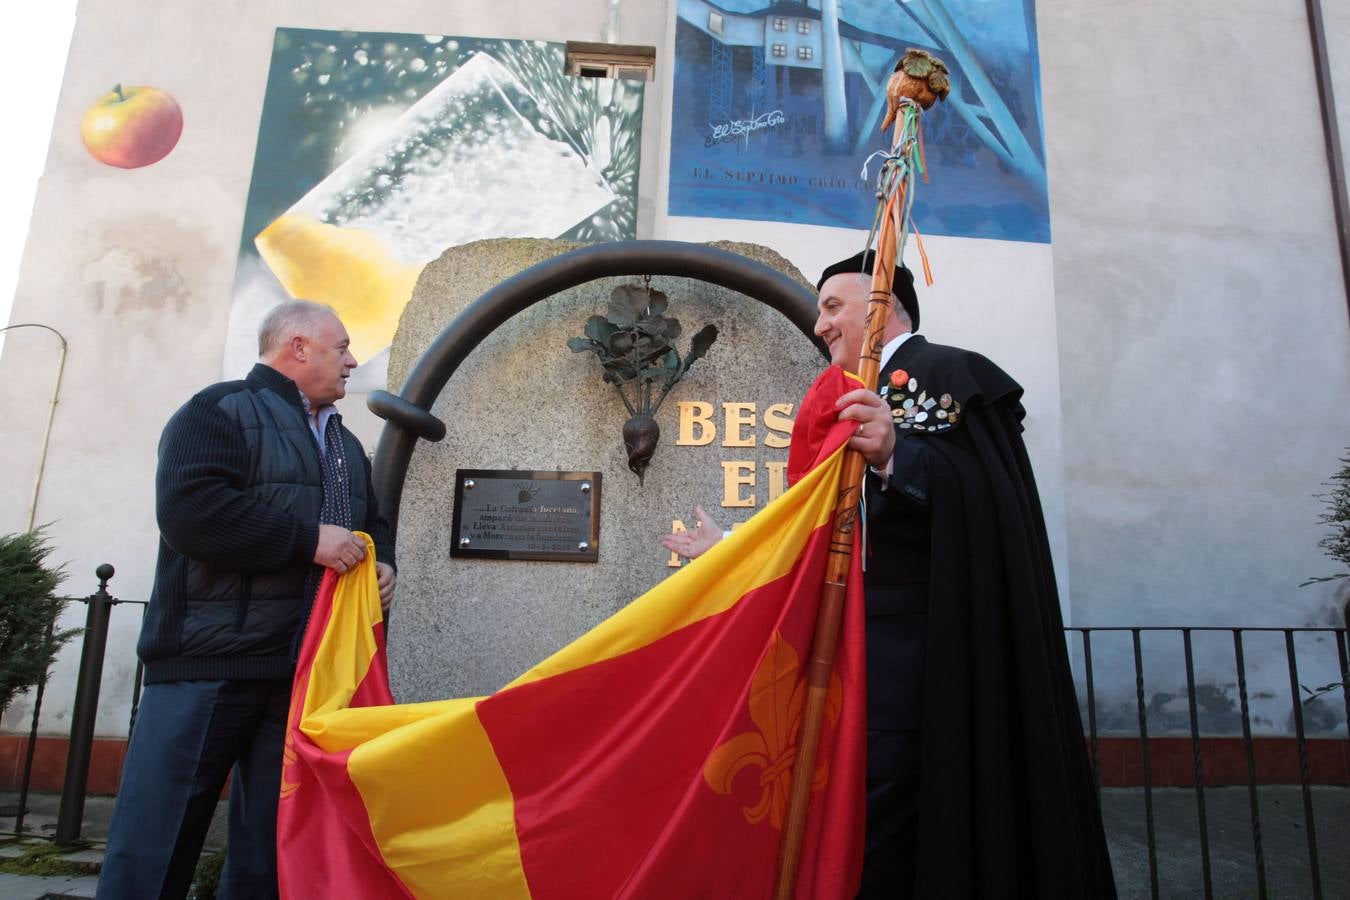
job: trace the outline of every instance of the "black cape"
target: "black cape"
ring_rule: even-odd
[[[896,419],[898,439],[923,441],[930,481],[931,569],[919,800],[918,895],[926,898],[993,897],[1114,898],[1115,889],[1067,653],[1057,590],[1037,488],[1022,438],[1022,387],[988,359],[970,351],[930,344],[917,334],[899,347],[882,382]]]

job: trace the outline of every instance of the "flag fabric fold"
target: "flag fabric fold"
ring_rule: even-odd
[[[490,696],[396,705],[389,690],[372,546],[363,565],[339,578],[329,571],[322,582],[301,652],[291,701],[278,818],[278,863],[282,897],[758,897],[771,893],[805,693],[804,663],[815,628],[844,450],[852,423],[837,423],[833,400],[857,384],[836,367],[819,377],[798,412],[789,463],[790,489],[706,554]],[[831,687],[797,892],[799,897],[852,898],[860,874],[864,820],[865,721],[862,590],[857,551]]]

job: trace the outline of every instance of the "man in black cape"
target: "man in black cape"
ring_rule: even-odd
[[[981,354],[929,343],[916,333],[920,313],[909,270],[897,266],[893,310],[885,328],[878,390],[854,390],[840,399],[840,418],[859,422],[850,444],[869,461],[864,494],[868,722],[867,839],[860,897],[988,898],[993,897],[1114,898],[1115,890],[1072,679],[1046,531],[1022,432],[1021,386]],[[816,333],[828,345],[833,363],[852,371],[861,356],[874,256],[870,251],[829,266],[820,278]],[[666,538],[666,546],[689,557],[700,555],[722,535],[716,524],[698,508],[699,528]]]

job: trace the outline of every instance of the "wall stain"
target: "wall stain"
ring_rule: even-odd
[[[158,216],[142,216],[137,218],[106,223],[93,234],[88,244],[90,249],[80,270],[84,291],[96,313],[113,315],[119,318],[144,314],[157,318],[167,315],[181,315],[191,307],[193,279],[183,270],[200,269],[209,264],[212,254],[198,230]]]

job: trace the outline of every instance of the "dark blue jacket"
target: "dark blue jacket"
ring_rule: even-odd
[[[318,567],[313,564],[323,498],[321,458],[296,384],[269,366],[257,364],[245,380],[216,384],[198,393],[172,416],[161,437],[156,483],[157,517],[161,534],[155,584],[138,645],[147,683],[207,679],[289,680],[294,670],[293,644],[307,616]],[[349,473],[353,529],[369,532],[376,543],[378,560],[393,564],[392,534],[378,513],[370,479],[370,464],[355,436],[342,428]]]

